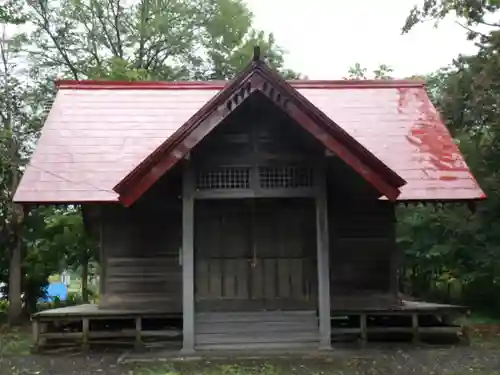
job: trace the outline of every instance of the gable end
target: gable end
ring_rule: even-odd
[[[177,131],[145,159],[113,189],[120,195],[120,201],[126,206],[130,206],[165,173],[175,165],[196,145],[250,96],[257,91],[262,93],[311,134],[329,150],[337,155],[377,190],[382,195],[392,201],[396,200],[400,192],[399,188],[405,184],[404,180],[384,164],[312,104],[261,61],[253,61],[236,79],[214,97]]]

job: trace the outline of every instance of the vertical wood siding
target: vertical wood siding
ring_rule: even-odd
[[[316,279],[314,205],[313,199],[262,199],[258,200],[211,200],[197,202],[195,228],[195,261],[197,310],[206,311],[220,310],[225,311],[276,309],[316,308]]]
[[[394,205],[390,202],[377,200],[370,188],[337,160],[331,163],[329,174],[329,214],[330,236],[330,254],[331,306],[332,310],[350,310],[387,308],[397,303],[397,292],[394,288],[396,276],[393,265],[396,260],[395,216]]]
[[[125,208],[118,205],[107,205],[103,207],[101,243],[103,247],[103,257],[102,262],[105,268],[104,278],[105,288],[100,303],[101,308],[119,308],[144,311],[181,312],[182,287],[181,280],[181,267],[179,259],[181,242],[181,202],[178,196],[178,180],[171,178],[168,191],[163,184],[154,188],[140,201],[130,208]]]

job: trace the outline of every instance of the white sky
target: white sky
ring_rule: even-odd
[[[474,53],[476,49],[472,42],[466,41],[466,31],[451,19],[444,20],[436,29],[432,23],[418,25],[409,34],[401,35],[401,29],[410,10],[420,0],[358,0],[354,1],[338,0],[247,0],[247,4],[255,15],[255,27],[274,33],[278,44],[285,48],[288,53],[285,58],[285,66],[306,75],[311,79],[339,79],[347,76],[348,68],[358,62],[370,72],[380,64],[386,64],[392,67],[396,78],[402,78],[417,74],[425,74],[447,65],[460,53],[465,54]]]

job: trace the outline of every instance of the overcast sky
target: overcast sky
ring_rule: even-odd
[[[460,53],[465,54],[472,53],[476,50],[473,44],[466,40],[465,30],[451,19],[444,20],[436,30],[433,23],[419,25],[408,34],[401,35],[401,29],[410,10],[419,0],[359,0],[353,1],[335,0],[246,0],[254,15],[256,27],[274,33],[278,43],[288,51],[285,62],[287,67],[306,75],[311,79],[338,79],[347,75],[348,68],[357,62],[371,71],[380,64],[390,65],[394,70],[393,76],[403,78],[411,75],[428,73],[448,64]]]

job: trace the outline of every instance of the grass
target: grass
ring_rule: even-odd
[[[315,357],[302,357],[298,356],[240,360],[232,359],[218,359],[178,360],[160,363],[125,364],[117,365],[114,357],[104,361],[107,355],[95,353],[89,357],[83,356],[45,355],[41,356],[19,357],[22,352],[26,353],[29,348],[29,336],[12,329],[9,333],[11,338],[7,341],[0,332],[0,339],[4,339],[0,344],[1,349],[6,342],[9,349],[5,352],[16,356],[7,357],[3,364],[12,369],[22,369],[16,373],[12,371],[8,374],[32,374],[49,375],[54,373],[79,375],[88,374],[117,375],[405,375],[409,374],[448,375],[500,375],[498,364],[499,347],[479,346],[474,344],[470,346],[449,346],[430,348],[415,348],[411,346],[393,347],[378,349],[334,351],[330,355]],[[0,353],[0,369],[1,367],[3,353]]]
[[[259,361],[252,361],[255,363],[235,363],[231,362],[214,364],[210,362],[205,361],[190,365],[184,364],[180,366],[171,364],[162,366],[144,367],[140,367],[129,371],[128,375],[380,375],[395,374],[399,373],[398,371],[376,360],[370,361],[357,360],[352,358],[344,360],[340,359],[332,362],[326,362],[319,360],[296,360],[269,361],[265,362]],[[493,371],[480,368],[465,367],[457,371],[453,371],[435,372],[430,369],[419,369],[424,372],[416,372],[417,374],[450,375],[475,374],[478,375],[500,375],[500,371]],[[401,374],[407,373],[403,368]]]
[[[12,355],[21,356],[30,354],[31,341],[31,337],[29,331],[26,327],[16,327],[12,328],[6,325],[0,325],[0,357]]]
[[[500,348],[500,318],[494,316],[478,313],[472,313],[468,320],[471,330],[471,344],[483,348]]]
[[[296,365],[293,360],[272,361],[273,363],[262,361],[223,361],[219,360],[214,363],[210,361],[193,362],[180,364],[174,364],[162,365],[150,367],[146,366],[136,368],[129,374],[138,375],[232,375],[282,375],[305,374],[309,375],[324,374],[326,373],[317,369],[309,369],[306,365],[298,363]],[[336,370],[333,366],[328,374],[334,375],[343,373]]]
[[[475,325],[483,324],[494,325],[500,325],[500,317],[488,315],[480,313],[472,313],[469,319],[470,324]]]

